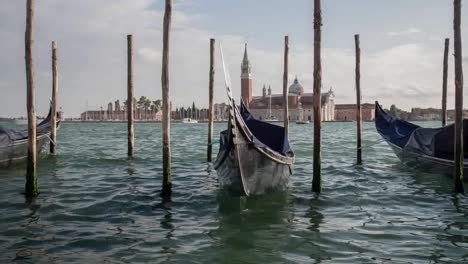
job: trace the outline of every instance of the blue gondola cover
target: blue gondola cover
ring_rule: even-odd
[[[449,160],[454,160],[454,125],[437,128],[423,128],[419,126],[392,116],[385,112],[376,101],[375,120],[376,129],[381,136],[389,142],[403,149],[403,151],[407,151],[418,154]],[[464,120],[463,125],[464,139],[468,139],[468,120]],[[464,140],[464,155],[466,159],[468,156],[468,140]]]

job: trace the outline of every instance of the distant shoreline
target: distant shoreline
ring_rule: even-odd
[[[111,123],[119,123],[126,124],[129,122],[120,120],[116,121],[106,120],[102,121],[96,120],[86,120],[88,121],[80,120],[66,120],[60,122],[65,123]],[[162,121],[146,120],[135,120],[135,123],[162,123]],[[171,123],[182,123],[182,121],[180,120],[171,120]],[[227,123],[227,119],[226,121],[214,121],[214,123]],[[198,123],[208,123],[208,121],[198,121]]]
[[[127,121],[114,121],[106,120],[102,121],[94,120],[90,120],[86,121],[82,120],[65,120],[67,121],[62,121],[62,123],[82,123],[99,124],[104,123],[109,124],[118,123],[127,124]],[[135,120],[135,123],[162,123],[162,121],[144,120]],[[322,123],[336,123],[351,122],[355,122],[353,121],[322,121]],[[226,123],[229,121],[225,120],[217,120],[213,122],[216,123]],[[182,121],[180,120],[171,120],[171,123],[182,123]],[[198,121],[198,123],[208,123],[207,119],[202,121]],[[283,123],[283,121],[273,121],[270,123]],[[363,121],[366,122],[374,122],[372,121]],[[312,121],[311,124],[313,123]]]

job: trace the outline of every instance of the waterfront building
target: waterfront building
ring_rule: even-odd
[[[441,120],[442,118],[442,111],[441,109],[429,108],[412,108],[411,111],[410,116],[411,114],[411,119],[416,120],[428,120],[426,121],[433,120]]]
[[[261,96],[252,96],[252,67],[248,57],[247,46],[246,44],[241,67],[241,97],[255,118],[262,120],[283,120],[284,111],[283,102],[283,94],[272,94],[270,85],[267,94],[266,84],[263,87]],[[289,88],[288,93],[289,119],[295,121],[301,121],[306,120],[313,121],[313,92],[306,93],[303,87],[300,83],[297,76]],[[335,104],[334,102],[335,96],[331,87],[328,92],[322,93],[322,121],[334,121],[335,112]]]
[[[356,121],[357,112],[356,105],[357,104],[336,104],[335,107],[335,118],[333,118],[337,121]],[[375,111],[374,113],[375,106],[374,104],[364,103],[365,104],[361,104],[361,116],[363,121],[373,121],[375,118]]]
[[[127,121],[127,111],[119,109],[112,109],[112,105],[110,102],[106,111],[102,110],[88,110],[80,114],[80,119],[82,121]],[[162,121],[162,111],[157,112],[153,110],[148,110],[136,109],[134,112],[134,119],[137,121]]]
[[[224,103],[220,103],[218,104],[214,104],[214,120],[217,121],[224,121],[229,119],[229,108],[228,104]]]

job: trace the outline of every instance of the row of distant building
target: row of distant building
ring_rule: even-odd
[[[442,116],[442,110],[433,108],[412,108],[410,112],[400,110],[396,115],[403,120],[420,121],[430,121],[441,120]],[[127,121],[127,112],[124,110],[91,110],[82,113],[80,120],[83,121]],[[356,104],[335,104],[333,111],[333,118],[328,117],[329,121],[356,121]],[[207,109],[197,109],[197,111],[190,113],[178,111],[173,111],[171,116],[173,120],[181,120],[185,118],[189,118],[201,121],[208,120],[209,113]],[[157,112],[151,111],[146,112],[137,108],[134,114],[136,121],[162,121],[162,115],[161,111]],[[226,121],[229,117],[228,104],[224,103],[214,104],[214,121]],[[256,112],[256,118],[266,120],[282,120],[282,109],[272,109],[273,118],[268,118],[268,111],[262,110],[251,110],[252,112]],[[366,103],[362,105],[362,116],[364,121],[373,121],[375,116],[374,113],[374,104]],[[303,120],[313,121],[313,109],[305,107]],[[454,116],[454,110],[447,110],[448,120],[453,120]],[[289,117],[291,121],[298,121],[300,114],[294,114]],[[468,111],[464,110],[464,118],[468,118]]]
[[[283,94],[272,94],[270,87],[263,86],[261,96],[253,96],[252,77],[252,67],[248,57],[247,46],[246,44],[243,59],[241,65],[241,98],[254,117],[260,120],[284,120],[284,115]],[[288,91],[288,96],[289,120],[294,121],[313,121],[313,93],[306,93],[296,76]],[[321,94],[322,121],[352,121],[356,120],[356,104],[335,104],[335,94],[331,87],[328,91]],[[81,120],[103,120],[107,121],[112,120],[127,120],[126,109],[121,110],[120,106],[116,105],[114,110],[111,103],[106,111],[87,111],[81,114]],[[412,120],[441,120],[441,110],[431,108],[427,109],[417,108],[413,108],[411,112],[407,112],[399,110],[394,114],[403,119]],[[186,118],[190,118],[200,120],[208,120],[208,109],[199,109],[187,112],[177,109],[171,113],[172,119],[179,120]],[[140,109],[135,109],[135,120],[147,120],[160,121],[163,114],[159,111],[147,111]],[[217,121],[227,120],[229,117],[228,105],[224,103],[214,105],[214,119]],[[367,121],[373,121],[375,117],[374,110],[374,104],[365,103],[361,105],[362,113],[362,120]],[[448,111],[449,120],[453,114],[453,111]]]

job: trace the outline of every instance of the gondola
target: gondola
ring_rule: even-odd
[[[0,127],[0,168],[7,168],[16,163],[26,160],[28,151],[28,133],[27,129],[21,130],[17,130],[4,128]],[[49,111],[48,117],[38,124],[36,128],[37,140],[37,151],[41,152],[50,140],[51,129],[52,125],[51,111]],[[60,117],[57,113],[57,121],[56,126],[59,127],[60,121]]]
[[[385,112],[376,101],[375,110],[375,123],[377,131],[390,146],[400,160],[408,166],[418,170],[432,173],[452,175],[454,166],[454,125],[437,128],[423,128],[419,126],[392,116]],[[468,140],[464,140],[464,176],[468,171]],[[464,139],[468,139],[468,120],[463,120]],[[466,181],[468,177],[464,177]]]
[[[230,99],[230,115],[228,125],[228,129],[220,133],[220,148],[214,166],[217,172],[221,188],[233,194],[243,196],[248,196],[262,194],[269,192],[282,191],[286,189],[291,175],[293,171],[292,167],[294,160],[294,154],[290,147],[288,138],[283,127],[255,119],[241,100],[240,110],[231,97]]]

